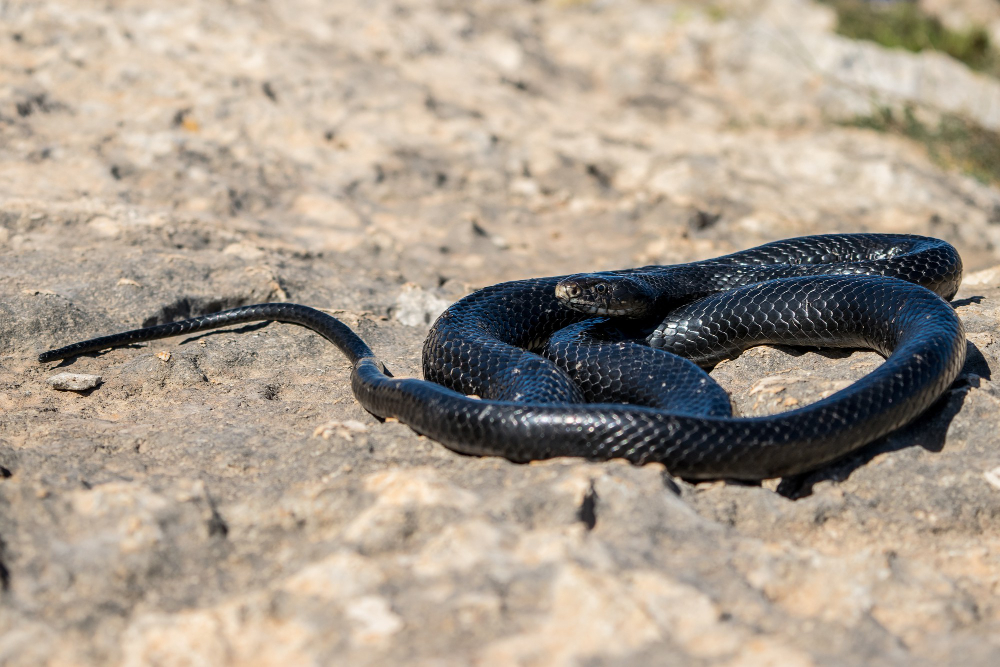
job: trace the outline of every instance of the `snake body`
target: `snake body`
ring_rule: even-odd
[[[352,362],[352,390],[361,404],[376,416],[393,417],[458,452],[523,461],[561,456],[581,456],[593,459],[624,458],[635,463],[662,462],[672,474],[691,479],[721,478],[758,479],[804,472],[841,457],[907,423],[936,401],[956,378],[965,360],[965,338],[961,323],[948,303],[960,284],[962,267],[958,252],[944,241],[909,235],[846,234],[805,237],[772,243],[712,260],[602,273],[586,280],[626,281],[651,299],[647,316],[623,324],[567,307],[567,276],[507,282],[481,289],[451,305],[433,325],[423,349],[424,380],[392,378],[365,343],[342,322],[319,311],[296,304],[261,304],[85,341],[42,354],[42,362],[115,346],[253,321],[274,320],[305,325],[335,343]],[[707,366],[760,342],[871,348],[887,357],[886,362],[854,384],[816,403],[783,414],[754,418],[732,417],[726,396],[696,364],[667,353],[674,352]],[[649,346],[631,340],[638,334],[648,335]]]

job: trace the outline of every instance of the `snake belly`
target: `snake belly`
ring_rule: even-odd
[[[365,343],[344,324],[324,313],[298,304],[261,304],[86,341],[39,355],[43,362],[114,346],[251,321],[272,320],[296,323],[319,332],[345,352],[353,366],[351,385],[358,402],[377,416],[393,417],[460,453],[503,456],[516,462],[570,455],[600,460],[620,457],[636,463],[662,462],[672,474],[690,479],[761,479],[805,472],[837,459],[911,421],[945,393],[964,365],[966,343],[961,323],[948,302],[961,282],[962,264],[956,249],[941,240],[909,235],[843,234],[788,239],[707,261],[608,272],[645,281],[656,296],[655,311],[667,317],[661,324],[649,323],[651,349],[627,341],[551,344],[555,333],[575,326],[586,329],[593,317],[566,308],[554,295],[558,277],[507,282],[476,291],[449,307],[434,324],[422,349],[425,380],[392,378]],[[715,389],[665,391],[683,397],[675,404],[652,391],[608,379],[608,372],[626,369],[644,371],[652,359],[704,387],[706,376],[688,361],[662,361],[672,351],[707,366],[760,342],[872,348],[887,357],[886,362],[850,386],[816,403],[778,415],[752,418],[732,417]],[[642,405],[606,402],[623,396]]]

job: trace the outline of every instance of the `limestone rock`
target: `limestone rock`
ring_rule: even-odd
[[[994,665],[999,650],[1000,512],[997,372],[1000,366],[1000,191],[962,174],[940,171],[919,148],[892,137],[828,122],[890,98],[962,110],[995,127],[997,84],[937,55],[896,53],[835,36],[829,9],[803,1],[458,3],[435,0],[87,4],[40,0],[0,8],[0,654],[1,664],[349,664]],[[353,401],[345,359],[320,337],[287,324],[253,324],[78,357],[57,370],[103,377],[99,391],[77,394],[49,390],[38,352],[84,338],[257,302],[292,301],[327,309],[360,333],[397,377],[419,377],[421,340],[440,308],[478,287],[504,280],[700,259],[788,236],[833,231],[886,231],[938,235],[960,248],[970,276],[954,304],[969,333],[968,363],[947,396],[912,425],[816,473],[755,486],[677,481],[661,467],[559,460],[528,465],[457,455],[398,423],[376,421]],[[877,366],[877,355],[762,347],[713,369],[743,415],[769,414],[815,400]]]

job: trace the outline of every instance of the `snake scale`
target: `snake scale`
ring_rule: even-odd
[[[44,362],[131,343],[248,322],[270,320],[302,324],[332,341],[350,359],[352,389],[360,404],[379,417],[393,417],[460,453],[503,456],[516,462],[570,455],[596,459],[624,458],[635,463],[662,462],[672,474],[690,479],[724,478],[754,480],[805,472],[837,459],[911,421],[944,394],[964,365],[966,346],[963,326],[947,300],[953,297],[961,280],[962,264],[956,249],[941,240],[909,235],[831,234],[778,241],[715,259],[675,265],[506,282],[478,290],[450,306],[434,324],[423,347],[424,380],[393,378],[358,335],[336,318],[306,306],[284,303],[259,304],[84,341],[39,355]],[[700,369],[760,343],[875,349],[887,360],[862,379],[818,402],[778,415],[749,418],[733,417],[727,395]]]

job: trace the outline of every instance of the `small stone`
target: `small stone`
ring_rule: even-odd
[[[429,327],[434,320],[448,307],[449,302],[440,298],[412,283],[403,284],[403,290],[396,300],[394,315],[397,320],[408,326],[422,326]]]
[[[95,388],[102,383],[102,377],[97,375],[70,373],[61,373],[48,378],[47,382],[55,389],[62,391],[72,391],[81,392],[90,390]]]
[[[369,429],[364,423],[354,420],[346,420],[344,421],[332,421],[317,427],[313,433],[313,437],[321,437],[328,440],[333,434],[349,441],[353,441],[353,435],[357,433],[366,433]]]
[[[989,484],[998,489],[1000,489],[1000,467],[997,467],[984,472],[984,477]]]
[[[168,351],[163,351],[156,353],[156,357],[160,359],[160,360],[164,362],[168,362],[171,358],[171,353]]]

